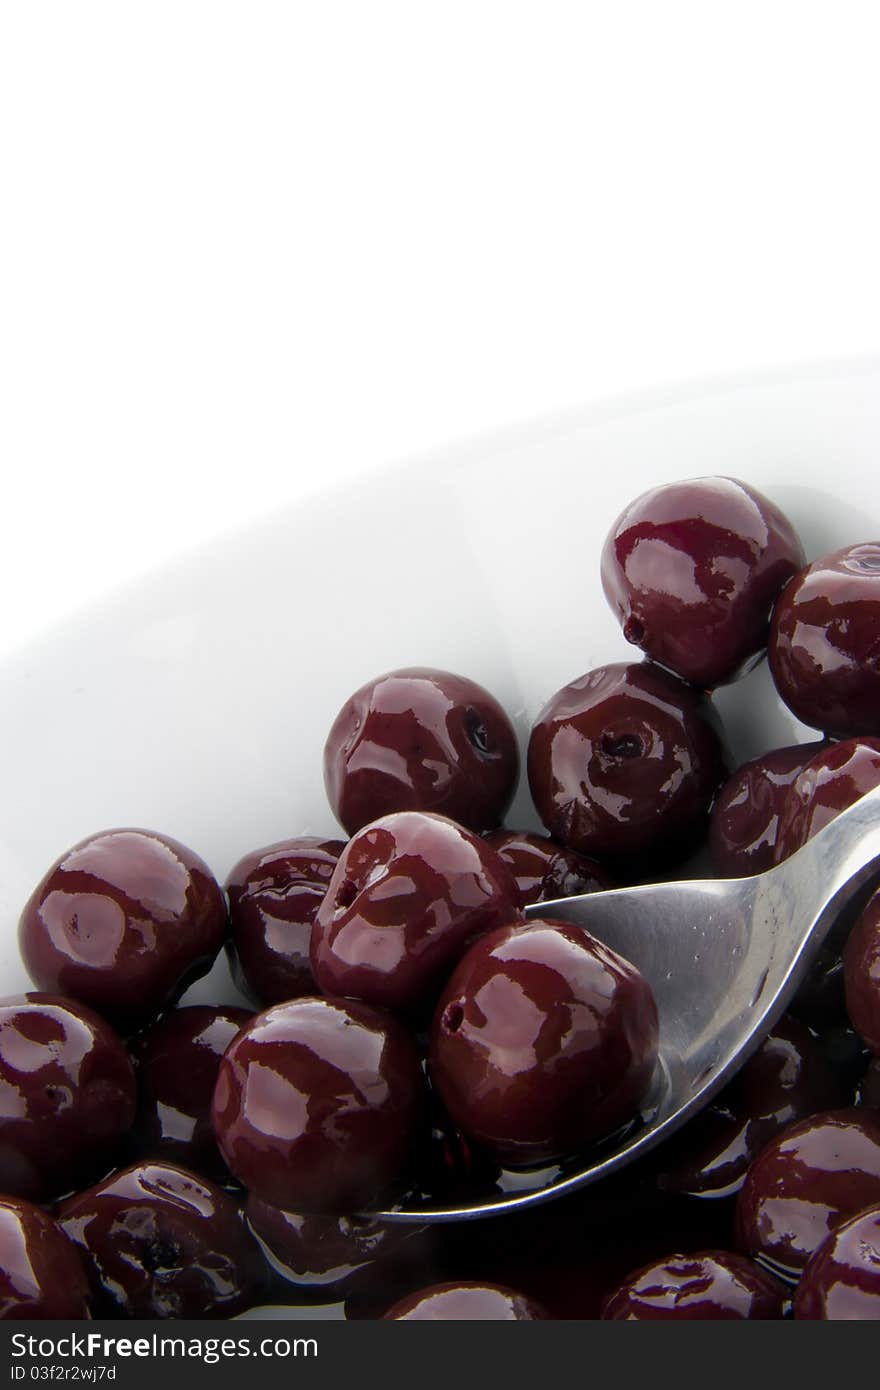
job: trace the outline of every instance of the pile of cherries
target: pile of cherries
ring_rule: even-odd
[[[469,679],[421,667],[395,671],[363,685],[336,715],[323,752],[328,800],[348,840],[290,839],[247,854],[221,887],[199,856],[169,837],[134,828],[92,834],[54,863],[22,911],[19,946],[36,991],[0,1003],[0,1317],[230,1317],[271,1302],[305,1305],[344,1297],[349,1318],[880,1318],[880,893],[840,924],[791,1010],[723,1093],[655,1155],[586,1193],[504,1216],[422,1226],[384,1221],[370,1209],[484,1197],[540,1168],[562,1164],[637,1120],[657,1064],[658,1013],[650,987],[631,964],[588,934],[525,907],[672,873],[704,843],[719,876],[751,875],[785,859],[845,806],[880,782],[880,544],[857,544],[808,566],[793,528],[771,502],[737,480],[711,477],[658,488],[636,500],[614,523],[601,558],[604,592],[644,660],[595,668],[556,692],[529,735],[526,773],[544,834],[502,827],[521,771],[515,730],[497,700]],[[820,738],[754,759],[732,773],[711,691],[753,667],[766,654],[781,698]],[[224,951],[251,1009],[177,1003]]]

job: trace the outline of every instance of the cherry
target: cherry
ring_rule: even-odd
[[[610,877],[598,863],[554,841],[551,837],[526,831],[499,830],[486,835],[486,840],[507,864],[515,879],[520,903],[524,906],[571,896],[606,890],[615,886]]]
[[[547,1318],[547,1314],[535,1300],[507,1287],[474,1281],[440,1283],[418,1291],[400,1300],[384,1313],[383,1318],[393,1320],[533,1320]]]
[[[639,496],[615,521],[602,551],[601,576],[606,596],[623,627],[624,635],[653,659],[693,684],[708,689],[734,679],[760,659],[766,644],[772,606],[784,584],[804,565],[803,549],[790,523],[773,503],[750,487],[732,478],[708,477],[664,485]]]
[[[136,1041],[133,1051],[137,1064],[140,1092],[136,1129],[141,1154],[156,1159],[165,1159],[219,1180],[228,1176],[218,1151],[211,1122],[211,1106],[220,1061],[231,1041],[252,1016],[246,1009],[206,1005],[195,1005],[171,1010]]]
[[[880,1058],[880,890],[871,897],[848,937],[844,950],[844,978],[846,1006],[852,1026],[875,1055]]]
[[[780,862],[791,855],[842,811],[880,783],[880,739],[850,739],[837,743],[824,745],[796,775],[786,795],[781,809],[775,858]]]
[[[308,997],[273,1006],[251,1020],[231,1043],[220,1065],[213,1103],[213,1122],[220,1150],[231,1172],[255,1195],[285,1211],[351,1213],[370,1203],[400,1177],[411,1155],[422,1116],[424,1081],[416,1045],[396,1019],[363,1003]]]
[[[25,1200],[13,1197],[0,1197],[0,1319],[86,1319],[90,1317],[90,1289],[84,1266],[77,1250],[56,1222],[45,1211]]]
[[[775,608],[768,647],[769,665],[779,694],[800,721],[837,738],[880,734],[880,543],[869,542],[846,547],[815,561],[789,582]]]
[[[609,1294],[604,1303],[601,1316],[606,1320],[687,1320],[782,1319],[789,1298],[784,1286],[750,1259],[727,1251],[702,1251],[692,1254],[672,1254],[634,1272]]]
[[[381,1257],[386,1257],[395,1245],[417,1231],[419,1227],[400,1224],[390,1224],[368,1215],[330,1215],[282,1211],[249,1192],[245,1207],[246,1221],[259,1242],[272,1269],[285,1282],[302,1288],[341,1291],[359,1271],[366,1269]]]
[[[720,877],[744,877],[765,871],[776,863],[776,844],[782,810],[789,790],[797,775],[817,752],[826,746],[822,743],[813,742],[775,749],[745,763],[725,783],[712,809],[709,833],[709,848],[715,873]]]
[[[223,944],[227,929],[226,907],[221,889],[203,861],[179,842],[149,831],[121,829],[90,836],[63,855],[47,873],[24,908],[19,925],[20,950],[27,970],[40,989],[70,996],[88,1005],[125,1033],[144,1026],[175,1001],[192,981],[207,972]]]
[[[412,1014],[435,997],[451,968],[471,940],[499,924],[521,919],[515,882],[505,863],[486,841],[444,817],[420,812],[401,812],[381,818],[354,835],[342,853],[313,924],[311,965],[318,985],[327,993],[343,995]]]
[[[786,1126],[810,1114],[843,1103],[847,1098],[837,1077],[808,1029],[789,1016],[779,1021],[762,1045],[717,1097],[673,1139],[659,1150],[658,1161],[662,1169],[658,1182],[662,1190],[714,1199],[736,1193],[742,1186],[750,1165],[770,1139]]]
[[[797,1278],[811,1255],[828,1233],[861,1209],[880,1200],[880,1115],[862,1107],[822,1112],[787,1127],[766,1146],[751,1167],[738,1197],[736,1214],[737,1244],[742,1250],[766,1263],[786,1278]]]
[[[794,1318],[806,1320],[880,1320],[880,1203],[858,1213],[832,1231],[818,1246],[805,1267],[798,1285],[794,1303]]]
[[[226,885],[230,910],[231,940],[228,944],[230,961],[237,983],[261,1006],[316,992],[309,957],[313,921],[345,843],[339,841],[302,837],[279,842],[244,856],[229,874]]]
[[[230,1317],[258,1302],[267,1280],[265,1266],[232,1198],[212,1183],[176,1165],[144,1162],[122,1169],[98,1185],[63,1202],[57,1215],[62,1228],[85,1256],[100,1312],[128,1318],[171,1318]]]
[[[40,992],[0,1000],[0,1192],[39,1201],[59,1197],[80,1183],[93,1180],[119,1160],[135,1115],[137,1089],[133,1065],[122,1041],[104,1020],[74,1001]]]
[[[579,853],[613,858],[617,871],[631,877],[645,856],[667,863],[691,850],[707,828],[710,804],[726,773],[723,748],[706,699],[663,668],[647,662],[637,665],[615,664],[597,668],[560,690],[545,707],[532,730],[528,751],[528,776],[536,809],[551,835]]]
[[[480,939],[461,960],[439,1001],[433,1023],[430,1048],[430,1075],[453,1121],[465,1133],[507,1163],[518,1166],[549,1162],[577,1151],[633,1118],[652,1076],[657,1054],[657,1011],[651,988],[631,964],[583,931],[561,922],[534,919],[530,924],[502,927]]]
[[[367,682],[347,700],[333,723],[324,750],[325,785],[333,812],[350,836],[370,822],[396,811],[410,810],[438,812],[477,832],[498,826],[513,796],[519,772],[519,756],[515,732],[507,715],[492,695],[474,682],[451,673],[427,668],[404,668]]]

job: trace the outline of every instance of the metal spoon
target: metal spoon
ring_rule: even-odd
[[[411,1205],[378,1214],[389,1220],[431,1222],[471,1219],[527,1207],[587,1186],[631,1163],[678,1129],[715,1095],[760,1045],[801,984],[816,953],[841,912],[880,871],[880,787],[841,812],[793,856],[766,873],[742,879],[679,881],[610,891],[541,903],[527,910],[529,916],[563,919],[583,927],[632,962],[653,986],[660,1017],[659,1062],[641,1121],[617,1142],[553,1169],[510,1176],[511,1188],[463,1205]]]

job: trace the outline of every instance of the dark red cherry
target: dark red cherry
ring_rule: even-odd
[[[796,1278],[825,1236],[856,1212],[880,1200],[880,1114],[862,1107],[817,1113],[788,1127],[766,1146],[751,1167],[738,1198],[736,1216],[738,1248],[776,1269],[785,1277]]]
[[[325,993],[357,998],[391,1009],[413,1013],[427,1000],[432,1002],[450,970],[471,940],[502,923],[521,919],[515,882],[505,863],[486,841],[444,817],[418,812],[401,812],[382,818],[355,834],[342,853],[314,921],[311,958],[314,978]]]
[[[430,1046],[431,1078],[455,1125],[511,1166],[549,1162],[581,1149],[633,1118],[652,1076],[657,1054],[657,1011],[651,988],[631,964],[583,931],[561,922],[534,920],[529,925],[501,927],[476,943],[459,963],[441,997],[435,1013]]]
[[[846,1006],[852,1026],[875,1055],[880,1057],[880,892],[876,892],[869,900],[848,937],[844,950],[844,975]]]
[[[745,484],[727,477],[705,477],[664,485],[642,494],[624,510],[613,525],[602,552],[601,575],[606,596],[627,637],[651,658],[695,685],[708,689],[732,680],[757,661],[766,645],[772,606],[784,584],[804,565],[803,549],[790,523],[772,502]]]
[[[0,1319],[86,1319],[90,1317],[90,1290],[83,1263],[78,1252],[57,1223],[43,1210],[22,1198],[0,1197]]]
[[[784,1286],[750,1259],[727,1251],[702,1251],[692,1254],[673,1254],[634,1272],[607,1296],[602,1311],[604,1320],[686,1320],[782,1319],[789,1298]]]
[[[249,1192],[244,1212],[250,1229],[259,1242],[272,1269],[287,1283],[305,1288],[340,1291],[356,1274],[388,1255],[394,1246],[418,1230],[416,1226],[384,1222],[369,1215],[329,1215],[282,1211]]]
[[[438,1284],[419,1290],[400,1300],[383,1314],[383,1319],[398,1320],[530,1320],[545,1319],[548,1315],[534,1299],[507,1287],[474,1281],[466,1281],[457,1283],[449,1282]]]
[[[175,1165],[144,1162],[122,1169],[98,1185],[63,1202],[57,1215],[62,1228],[84,1255],[101,1314],[144,1319],[231,1317],[259,1301],[268,1277],[262,1258],[232,1198],[212,1183]]]
[[[880,783],[880,739],[849,739],[841,742],[825,745],[795,777],[785,797],[781,812],[777,839],[776,856],[778,862],[790,856],[843,810]]]
[[[404,668],[367,682],[347,700],[333,723],[324,750],[324,782],[333,812],[350,836],[372,821],[396,811],[430,811],[442,814],[477,832],[499,825],[512,798],[518,777],[519,757],[515,731],[506,713],[492,695],[475,682],[448,672],[424,668]]]
[[[875,1204],[841,1224],[822,1241],[809,1260],[799,1281],[794,1303],[794,1318],[805,1320],[880,1320],[880,1204]]]
[[[782,803],[775,855],[780,862],[794,853],[845,809],[880,784],[880,739],[847,739],[823,745],[795,777]],[[809,1025],[823,1033],[830,1025],[838,1026],[846,1022],[845,973],[843,959],[844,945],[858,917],[858,909],[853,905],[839,915],[791,1009]]]
[[[136,1031],[177,999],[190,982],[207,972],[222,946],[227,930],[226,906],[221,889],[202,859],[176,841],[149,831],[122,829],[99,834],[82,841],[59,859],[36,888],[21,916],[18,939],[26,968],[39,989],[65,994],[88,1005],[124,1032]]]
[[[248,1010],[226,1006],[197,1005],[171,1010],[136,1040],[133,1050],[137,1064],[140,1096],[136,1128],[139,1149],[144,1156],[177,1164],[220,1180],[227,1175],[216,1145],[211,1120],[211,1105],[221,1058],[234,1037],[253,1015]]]
[[[134,1067],[124,1044],[104,1020],[76,1002],[49,994],[32,993],[0,1001],[0,1192],[39,1201],[59,1197],[84,1182],[93,1180],[119,1160],[137,1109]]]
[[[416,1045],[395,1018],[360,1002],[308,997],[276,1005],[251,1020],[229,1047],[221,1063],[214,1097],[213,1120],[220,1150],[231,1171],[243,1185],[270,1204],[289,1211],[349,1213],[369,1204],[401,1176],[412,1152],[422,1118],[424,1079]]]
[[[709,847],[714,871],[720,877],[745,877],[765,871],[776,863],[775,851],[781,813],[788,791],[797,775],[815,754],[826,746],[822,742],[812,742],[772,750],[743,764],[725,783],[712,809],[709,832]]]
[[[300,838],[277,843],[243,857],[230,873],[226,883],[230,912],[231,938],[229,945],[230,962],[238,984],[262,1006],[316,992],[309,959],[312,924],[344,845],[343,841]]]
[[[550,837],[527,831],[500,830],[485,836],[486,840],[505,862],[513,874],[522,906],[609,889],[615,886],[611,878],[597,862],[559,844]]]
[[[660,667],[647,662],[636,665],[615,664],[597,668],[560,690],[545,707],[533,729],[528,750],[528,775],[536,810],[552,836],[579,853],[613,858],[619,873],[630,860],[628,877],[632,877],[633,860],[649,854],[656,860],[671,861],[692,849],[707,828],[709,808],[716,791],[726,775],[724,753],[706,698]]]
[[[714,1101],[658,1152],[661,1189],[710,1199],[731,1195],[740,1190],[752,1161],[775,1134],[796,1120],[847,1101],[848,1097],[808,1028],[787,1016],[777,1024],[761,1046]]]
[[[836,738],[880,734],[880,543],[869,542],[845,547],[812,563],[788,583],[775,608],[768,647],[770,669],[780,695],[799,720]]]

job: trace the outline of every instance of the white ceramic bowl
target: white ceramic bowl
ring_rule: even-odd
[[[0,670],[0,901],[3,993],[17,992],[29,983],[17,955],[16,926],[21,906],[50,863],[72,843],[101,828],[132,824],[166,832],[198,850],[221,879],[244,852],[287,836],[338,834],[322,786],[321,755],[326,731],[345,697],[371,676],[401,665],[432,665],[469,675],[490,689],[514,717],[524,752],[530,724],[556,688],[597,664],[640,656],[625,642],[602,594],[597,563],[606,531],[622,507],[645,488],[678,478],[721,473],[747,480],[778,503],[800,531],[809,559],[854,540],[880,539],[880,362],[711,384],[634,399],[507,433],[372,475],[355,485],[278,513],[192,553],[136,584],[126,586],[6,660]],[[814,736],[781,707],[764,666],[716,696],[733,751],[740,760],[776,745]],[[237,997],[222,960],[190,997],[226,1001]],[[523,782],[507,822],[513,826],[538,826]]]

